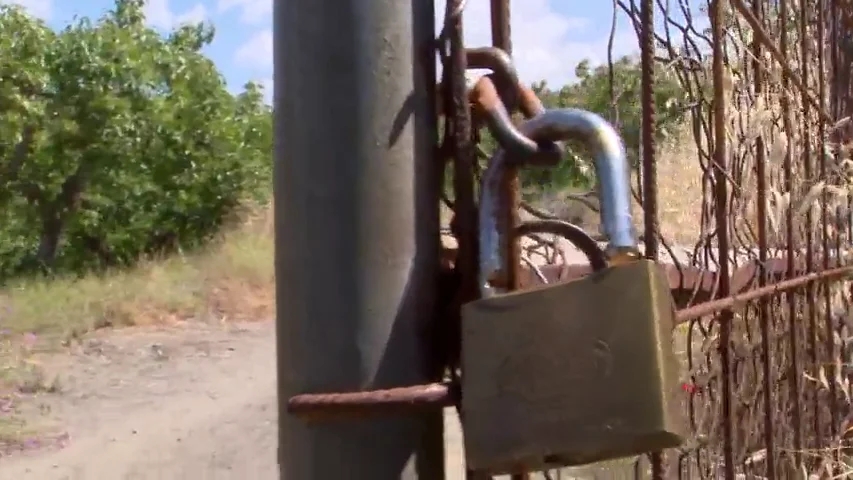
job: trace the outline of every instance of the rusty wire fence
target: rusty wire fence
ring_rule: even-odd
[[[685,1],[621,2],[617,6],[633,20],[643,52],[643,177],[647,251],[656,256],[658,243],[668,244],[656,227],[656,176],[652,95],[656,75],[673,75],[687,93],[692,135],[698,154],[682,161],[700,163],[703,195],[697,239],[687,262],[675,260],[669,276],[680,309],[675,340],[683,368],[685,401],[692,436],[680,451],[666,452],[654,475],[681,478],[826,478],[853,475],[853,463],[845,445],[851,418],[849,353],[850,295],[848,246],[851,239],[849,157],[840,121],[848,113],[850,57],[845,53],[851,9],[838,0],[712,1],[703,6],[710,24],[703,28]],[[655,29],[652,16],[661,19],[662,27]]]

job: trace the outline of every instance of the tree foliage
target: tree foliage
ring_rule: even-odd
[[[210,237],[245,196],[266,190],[271,164],[271,115],[259,86],[251,84],[237,97],[229,92],[215,65],[200,52],[213,38],[213,28],[204,24],[180,26],[165,36],[146,26],[140,0],[117,0],[114,9],[96,21],[86,18],[78,19],[59,32],[13,6],[0,5],[0,124],[0,278],[36,269],[73,270],[130,263],[144,254],[197,244]]]

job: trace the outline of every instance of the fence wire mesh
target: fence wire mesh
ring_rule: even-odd
[[[661,233],[656,220],[656,158],[651,134],[654,130],[653,93],[655,77],[675,78],[685,91],[696,155],[682,162],[697,162],[701,173],[702,199],[695,242],[687,258],[675,259],[673,282],[681,310],[675,340],[683,370],[685,399],[683,405],[689,419],[692,439],[678,452],[665,452],[664,471],[655,471],[656,478],[777,478],[842,477],[853,472],[847,441],[850,419],[849,343],[851,286],[847,279],[851,235],[849,134],[845,117],[850,114],[850,3],[836,0],[712,1],[698,7],[709,21],[703,24],[693,1],[643,0],[641,4],[619,0],[615,5],[633,21],[643,53],[643,130],[643,202],[648,252],[672,243]]]
[[[839,0],[721,0],[702,2],[682,0],[615,0],[613,8],[634,27],[641,50],[642,158],[636,192],[642,209],[645,255],[668,265],[671,286],[680,310],[674,340],[682,371],[683,408],[689,420],[690,441],[678,451],[651,453],[627,468],[599,470],[595,478],[837,478],[853,474],[853,455],[848,442],[853,424],[851,369],[850,259],[851,223],[851,86],[853,3]],[[676,81],[686,95],[683,106],[693,147],[678,163],[694,163],[701,200],[697,204],[695,231],[666,232],[661,228],[658,171],[656,136],[655,82]]]

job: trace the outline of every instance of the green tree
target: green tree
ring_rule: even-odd
[[[115,8],[96,21],[83,17],[57,33],[16,7],[0,5],[0,193],[3,227],[0,231],[0,277],[35,269],[62,270],[131,263],[141,255],[182,246],[194,246],[214,233],[235,207],[252,192],[267,192],[271,159],[271,112],[262,100],[261,87],[251,84],[237,97],[228,92],[222,76],[200,50],[213,40],[213,29],[205,24],[180,26],[165,37],[145,25],[141,0],[116,0]]]

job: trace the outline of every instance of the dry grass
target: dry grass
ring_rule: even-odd
[[[227,231],[213,245],[199,253],[175,256],[157,261],[146,261],[134,269],[75,279],[42,280],[38,279],[22,280],[0,291],[0,457],[4,449],[19,448],[34,437],[34,429],[22,420],[34,402],[22,401],[39,393],[56,391],[61,387],[53,380],[45,377],[35,358],[38,352],[98,328],[137,325],[168,324],[190,319],[251,321],[269,319],[274,315],[274,290],[272,212],[265,208],[251,213],[245,221]],[[39,429],[39,438],[43,439],[45,433]]]
[[[658,215],[660,232],[665,239],[676,244],[693,245],[699,237],[701,230],[700,221],[703,201],[702,184],[703,173],[698,160],[698,151],[687,123],[666,141],[661,143],[657,157],[658,175]],[[556,191],[544,191],[535,202],[535,206],[562,219],[581,226],[595,234],[599,233],[599,221],[598,214],[579,201],[566,199],[568,195],[582,193],[573,189]],[[638,232],[642,232],[644,219],[643,210],[640,204],[634,201],[635,224]],[[636,185],[636,175],[632,182]],[[596,201],[591,196],[587,200]]]
[[[75,279],[44,280],[40,279],[23,280],[0,291],[0,428],[0,457],[4,446],[10,448],[33,435],[31,430],[22,420],[21,408],[26,408],[22,398],[47,391],[56,391],[60,387],[54,380],[46,378],[34,359],[39,350],[51,348],[57,344],[99,328],[135,325],[168,324],[190,319],[219,320],[265,320],[274,315],[274,290],[272,221],[269,209],[260,209],[235,228],[230,229],[209,248],[196,254],[175,256],[157,261],[146,261],[134,269]]]
[[[666,239],[680,245],[692,245],[698,240],[701,230],[700,222],[703,199],[702,185],[703,173],[699,163],[696,145],[687,125],[685,125],[668,140],[662,144],[657,158],[658,180],[658,213],[660,234]],[[639,204],[635,204],[638,226],[643,224],[643,211]]]
[[[253,215],[238,227],[230,230],[209,248],[200,253],[175,256],[157,261],[146,261],[136,268],[77,279],[38,280],[23,280],[0,291],[0,326],[13,332],[27,332],[59,334],[63,337],[76,336],[101,327],[168,323],[193,318],[209,317],[244,320],[265,319],[273,315],[273,246],[271,213],[264,211]]]

